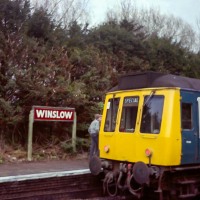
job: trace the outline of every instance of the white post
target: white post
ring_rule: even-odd
[[[28,138],[28,150],[27,157],[28,161],[31,161],[32,159],[32,144],[33,130],[33,121],[34,123],[33,114],[33,110],[31,110],[29,116],[29,123]]]
[[[74,118],[72,130],[72,144],[73,152],[76,152],[76,134],[77,120],[76,112],[74,112]]]

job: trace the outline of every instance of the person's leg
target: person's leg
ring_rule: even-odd
[[[100,153],[99,152],[99,135],[97,135],[97,155],[98,157]]]
[[[95,138],[92,134],[91,136],[91,140],[90,153],[90,158],[94,155],[95,149]]]
[[[99,152],[98,154],[98,135],[95,135],[94,138],[94,154],[98,156]]]

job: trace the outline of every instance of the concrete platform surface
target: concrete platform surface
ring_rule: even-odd
[[[16,176],[23,175],[27,175],[43,173],[57,172],[68,171],[77,170],[88,169],[88,159],[86,158],[78,158],[74,159],[68,158],[70,159],[63,160],[59,160],[41,161],[35,161],[27,162],[29,161],[18,163],[12,163],[0,164],[0,177]]]

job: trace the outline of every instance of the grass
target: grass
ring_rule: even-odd
[[[52,143],[52,141],[50,142],[46,142],[42,145],[40,145],[36,143],[33,144],[33,151],[32,155],[33,161],[57,160],[61,160],[73,158],[80,157],[82,156],[87,157],[89,145],[89,141],[90,140],[86,139],[77,138],[77,141],[76,146],[77,152],[73,152],[72,145],[70,140],[62,142]],[[23,162],[27,161],[27,148],[20,145],[8,145],[4,143],[3,145],[1,142],[0,147],[0,164],[6,163],[10,163]]]

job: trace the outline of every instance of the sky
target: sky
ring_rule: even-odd
[[[133,0],[139,8],[148,8],[152,7],[155,8],[159,8],[160,12],[164,14],[174,15],[175,17],[179,17],[183,19],[186,22],[195,27],[197,19],[199,19],[200,21],[200,0]],[[110,9],[117,8],[120,4],[120,0],[90,0],[90,8],[92,19],[91,18],[92,23],[97,24],[98,22],[102,22],[105,18],[105,14],[108,7]]]

